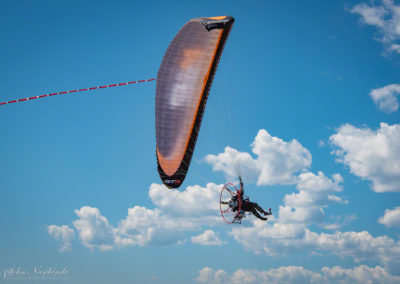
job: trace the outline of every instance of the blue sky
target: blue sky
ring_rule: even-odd
[[[151,82],[72,95],[65,95],[0,106],[0,244],[0,281],[6,281],[4,272],[19,268],[31,273],[36,269],[69,270],[67,283],[218,283],[266,282],[313,283],[362,282],[370,278],[379,283],[400,283],[400,129],[398,108],[400,59],[400,4],[388,1],[235,1],[0,1],[0,75],[0,102],[61,91],[156,77],[163,55],[175,34],[191,17],[229,15],[236,19],[215,77],[189,174],[179,191],[163,189],[156,169],[154,116],[155,82]],[[217,195],[222,183],[238,180],[230,175],[233,168],[232,156],[239,159],[248,197],[275,213],[266,224],[249,216],[238,226],[224,224],[219,216]]]

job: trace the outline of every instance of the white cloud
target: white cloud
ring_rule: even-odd
[[[338,203],[347,204],[347,202],[335,194],[341,192],[343,179],[340,174],[334,174],[330,179],[321,171],[316,174],[304,171],[311,165],[311,155],[308,150],[295,140],[290,142],[286,142],[277,137],[273,137],[264,130],[260,130],[252,144],[253,153],[257,155],[257,159],[252,159],[248,153],[239,153],[244,157],[249,157],[248,161],[255,166],[251,166],[244,167],[256,169],[251,176],[255,176],[258,184],[280,184],[295,183],[299,193],[286,194],[284,198],[284,206],[279,206],[279,217],[276,221],[280,224],[301,224],[306,225],[317,224],[323,227],[332,226],[332,224],[326,224],[324,209],[329,203]],[[229,160],[233,161],[235,150],[231,148],[227,148],[224,153],[217,156],[209,155],[205,158],[216,168],[223,171],[227,174],[231,171]],[[340,224],[333,224],[338,227]],[[270,222],[275,220],[270,218]]]
[[[73,229],[66,225],[59,226],[55,225],[49,225],[47,228],[48,234],[54,238],[56,240],[61,242],[61,247],[60,245],[59,251],[62,252],[67,251],[71,249],[71,242],[74,237],[75,239],[75,233]]]
[[[380,110],[381,110],[387,113],[391,113],[397,111],[399,107],[399,103],[397,98],[400,94],[400,84],[392,84],[376,89],[373,89],[370,93],[370,95],[373,100]],[[399,52],[400,54],[400,50],[399,48]]]
[[[164,186],[159,184],[151,184],[148,195],[157,208],[153,209],[137,206],[129,209],[126,217],[119,222],[117,226],[112,226],[97,208],[85,207],[75,211],[79,218],[73,223],[83,244],[91,249],[96,248],[103,250],[111,249],[117,246],[137,245],[142,246],[178,244],[185,241],[184,233],[188,231],[199,231],[204,226],[217,226],[222,224],[218,202],[221,185],[210,183],[205,187],[197,186],[189,186],[184,190],[168,189]],[[285,206],[281,206],[278,220],[273,216],[269,217],[269,222],[274,224],[266,229],[263,233],[266,238],[276,238],[276,247],[285,248],[279,243],[303,238],[305,231],[305,225],[314,223],[324,226],[324,207],[333,202],[345,202],[335,194],[341,191],[342,177],[337,174],[328,179],[321,171],[316,174],[304,172],[311,163],[311,154],[295,140],[288,142],[270,135],[264,130],[260,130],[252,144],[253,152],[258,156],[255,160],[247,153],[232,154],[237,150],[228,147],[224,153],[219,155],[236,156],[243,160],[250,159],[257,170],[256,180],[261,184],[279,182],[284,184],[289,182],[297,184],[298,194],[287,194],[284,199]],[[221,244],[222,242],[214,231],[206,230],[203,234],[193,237],[191,242],[206,244]],[[259,238],[260,242],[261,252],[265,249],[269,254],[276,254],[275,246],[262,247],[263,238]],[[255,231],[266,224],[252,218],[247,222],[255,224]],[[241,242],[247,242],[252,243],[253,239],[250,233],[247,239],[242,238]],[[214,156],[216,165],[224,165],[223,159],[219,159]],[[272,177],[274,172],[278,177]],[[249,244],[250,248],[256,244]]]
[[[193,230],[195,225],[183,222],[182,219],[173,219],[163,214],[161,210],[157,209],[153,210],[138,206],[128,209],[128,215],[118,223],[118,226],[114,227],[109,224],[107,218],[101,215],[99,209],[86,206],[74,211],[79,218],[73,223],[78,232],[80,239],[85,246],[91,249],[97,248],[100,250],[110,250],[116,247],[139,245],[139,246],[162,245],[167,245],[180,243],[184,242],[183,230]]]
[[[266,168],[259,167],[261,161],[267,160],[271,163],[268,167],[273,172],[280,174],[279,182],[286,183],[290,181],[295,184],[298,192],[285,195],[277,217],[272,216],[267,223],[252,218],[247,220],[245,226],[234,226],[229,234],[246,249],[255,253],[277,256],[305,250],[318,253],[323,252],[341,257],[348,257],[357,261],[374,260],[384,264],[393,263],[396,267],[400,262],[400,243],[386,236],[374,237],[367,232],[350,232],[318,233],[312,232],[307,226],[314,224],[324,228],[336,229],[340,226],[337,222],[333,224],[327,224],[324,209],[331,203],[347,203],[338,195],[342,190],[343,178],[338,173],[328,177],[322,172],[314,173],[304,172],[311,162],[311,154],[296,141],[286,142],[261,130],[252,144],[253,152],[258,156],[255,160],[247,153],[240,153],[244,157],[249,157],[258,168],[257,180],[272,183],[278,181],[263,177],[268,176],[262,173]],[[157,208],[153,209],[137,206],[128,209],[128,215],[120,221],[117,226],[112,226],[97,208],[85,206],[75,212],[79,218],[73,223],[83,244],[88,247],[103,250],[126,246],[143,246],[180,244],[186,241],[185,232],[203,230],[203,226],[217,226],[223,224],[218,209],[219,190],[223,186],[210,183],[205,187],[189,186],[182,191],[168,189],[159,184],[151,184],[148,195]],[[344,150],[338,150],[337,154],[342,155],[343,162],[352,149],[348,151],[345,134],[363,133],[364,129],[357,129],[348,125],[350,131],[345,132],[342,128],[330,138],[332,144],[340,145]],[[189,239],[194,243],[205,245],[218,245],[223,244],[216,231],[207,229],[200,234]],[[397,130],[383,124],[380,131],[384,133],[383,137],[390,137],[390,143],[383,139],[376,139],[381,143],[385,141],[384,145],[395,145],[393,135]],[[357,150],[365,148],[371,151],[378,151],[366,142],[369,135],[373,137],[378,134],[368,129],[366,135],[361,135],[364,139],[357,140]],[[213,274],[213,279],[226,279],[227,274],[220,270],[217,274]],[[282,169],[280,159],[272,157],[280,157],[290,164]],[[205,269],[198,278],[207,278],[208,273]],[[380,163],[379,159],[374,157],[373,161]],[[362,142],[367,143],[370,148],[366,147]],[[389,156],[383,155],[382,161]],[[350,220],[355,217],[343,217]],[[397,157],[391,153],[390,158]],[[217,164],[222,160],[216,159]],[[263,157],[267,153],[268,158]]]
[[[218,202],[221,185],[210,183],[205,187],[197,186],[189,186],[183,191],[168,189],[164,186],[159,184],[151,184],[149,191],[149,197],[157,208],[153,209],[138,206],[128,209],[128,215],[114,227],[109,224],[107,219],[101,215],[97,208],[85,207],[75,211],[79,219],[73,223],[79,234],[80,239],[85,246],[102,250],[112,249],[117,246],[137,245],[142,246],[177,244],[185,241],[184,232],[201,230],[204,225],[211,226],[221,225]],[[296,182],[299,193],[287,195],[284,200],[286,206],[280,209],[280,223],[276,223],[265,233],[267,237],[277,238],[278,242],[286,238],[291,239],[301,238],[305,231],[305,224],[318,223],[323,222],[324,216],[323,207],[332,202],[344,202],[335,194],[341,190],[342,177],[337,174],[328,179],[321,171],[316,175],[312,173],[301,173],[299,177],[295,174],[304,171],[311,162],[311,154],[295,140],[287,143],[276,137],[271,137],[266,131],[260,130],[252,145],[253,151],[259,157],[253,161],[254,165],[264,165],[260,162],[272,163],[267,166],[271,171],[280,175],[279,179],[281,183]],[[206,230],[205,232],[191,239],[194,243],[219,245],[223,243],[214,231]],[[265,176],[266,167],[260,166],[257,179],[266,182]],[[253,223],[261,226],[266,224],[253,219]],[[271,254],[275,254],[274,247],[268,248]],[[244,157],[250,157],[249,153],[240,153]],[[275,222],[275,217],[271,216],[269,222]],[[282,166],[281,157],[287,165]],[[252,242],[252,237],[248,236],[249,242]],[[227,152],[236,150],[230,148]]]
[[[383,216],[378,220],[379,222],[380,223],[388,227],[399,227],[400,229],[400,207],[397,207],[393,209],[392,210],[388,209],[385,210],[384,216]]]
[[[311,166],[311,153],[296,140],[286,142],[279,138],[271,136],[266,130],[262,129],[258,133],[251,145],[252,151],[257,157],[253,158],[250,154],[237,151],[227,146],[224,152],[217,155],[206,155],[205,161],[212,165],[214,171],[222,171],[230,179],[235,178],[239,175],[237,165],[240,164],[240,170],[245,182],[255,182],[259,185],[292,184],[296,182],[296,174],[305,170]]]
[[[120,221],[116,231],[118,235],[117,242],[120,245],[142,245],[140,246],[178,244],[185,241],[184,232],[189,231],[198,231],[205,225],[212,226],[221,224],[221,217],[219,213],[219,192],[223,185],[217,185],[209,182],[205,187],[197,186],[188,186],[185,190],[181,191],[174,189],[168,189],[163,185],[153,183],[150,187],[149,196],[157,208],[153,209],[138,206],[128,209],[128,214],[126,218]],[[193,239],[199,241],[201,236],[206,237],[203,241],[216,244],[221,242],[216,234],[213,237],[210,230]]]
[[[244,248],[257,254],[264,254],[273,256],[280,255],[284,253],[292,253],[299,250],[313,252],[326,252],[343,258],[348,257],[353,259],[357,262],[367,260],[379,261],[385,265],[400,264],[400,242],[392,239],[386,236],[373,237],[369,232],[347,232],[321,233],[319,234],[311,231],[301,224],[282,224],[276,223],[272,225],[267,224],[263,225],[256,224],[252,227],[237,227],[232,230],[232,235],[236,241],[243,245]]]
[[[117,244],[122,246],[129,245],[138,245],[142,246],[159,245],[168,245],[180,243],[184,241],[183,230],[187,229],[189,230],[194,228],[191,225],[184,222],[179,222],[179,219],[168,218],[168,217],[164,215],[162,211],[158,209],[151,210],[144,207],[136,206],[135,207],[128,209],[128,214],[126,218],[120,221],[117,230],[118,236],[116,240]]]
[[[199,271],[199,274],[197,278],[194,279],[199,282],[214,284],[212,283],[228,283],[229,280],[228,275],[225,270],[216,270],[216,271],[208,267],[205,267]]]
[[[117,226],[110,225],[106,217],[102,216],[99,209],[87,206],[74,211],[78,218],[73,224],[83,245],[91,249],[110,250],[116,247],[131,246],[152,246],[180,244],[186,241],[184,233],[188,231],[200,231],[204,225],[213,226],[222,223],[219,211],[219,192],[222,186],[210,183],[205,187],[197,186],[189,186],[183,191],[168,189],[160,184],[151,184],[149,191],[149,195],[153,202],[158,208],[153,209],[137,206],[128,209],[128,215],[119,222]],[[202,235],[192,238],[194,242],[203,242],[203,244],[224,244],[213,231],[207,230]],[[56,228],[51,227],[54,233]]]
[[[305,225],[301,224],[291,224],[275,223],[271,224],[256,220],[253,222],[253,226],[249,227],[234,227],[230,233],[237,242],[243,245],[246,250],[251,251],[257,254],[264,254],[272,256],[282,255],[288,252],[292,253],[299,248],[303,245],[306,231]]]
[[[375,131],[368,128],[360,128],[347,124],[340,127],[335,134],[330,137],[330,142],[338,148],[333,152],[337,157],[337,161],[349,166],[350,172],[364,179],[372,181],[372,189],[377,192],[393,192],[400,191],[400,124],[389,125],[385,123],[381,123],[380,128]]]
[[[307,226],[314,224],[324,228],[337,229],[340,223],[327,224],[324,209],[331,203],[347,203],[338,195],[342,190],[343,178],[337,173],[328,178],[322,171],[316,174],[306,171],[311,164],[311,154],[295,140],[288,142],[271,136],[264,130],[260,130],[251,147],[258,158],[254,159],[247,153],[240,153],[231,148],[226,148],[224,153],[217,156],[210,156],[214,167],[228,174],[234,169],[227,161],[237,156],[248,164],[244,168],[247,177],[260,184],[294,183],[298,192],[285,195],[277,217],[271,215],[267,223],[250,217],[243,226],[231,227],[230,235],[246,249],[255,253],[278,256],[304,250],[314,253],[324,253],[351,258],[356,261],[375,260],[387,266],[388,263],[400,264],[400,243],[386,236],[374,237],[367,232],[352,232],[314,233]],[[181,244],[186,241],[185,232],[204,230],[203,226],[226,226],[219,215],[218,195],[222,186],[210,183],[205,186],[189,186],[182,191],[167,188],[159,184],[151,184],[148,195],[157,208],[153,209],[137,206],[128,209],[128,214],[115,226],[110,225],[105,217],[101,215],[97,208],[85,207],[75,211],[79,218],[73,223],[83,244],[91,249],[96,248],[103,250],[126,246],[141,246]],[[348,152],[353,152],[352,144],[346,140],[346,135],[365,131],[349,126],[351,131],[342,131],[343,127],[334,135],[330,137],[331,143],[341,148],[335,152],[345,162]],[[379,133],[368,130],[366,135],[358,135],[364,138],[357,141],[358,150],[364,148],[375,153],[372,162],[381,162],[375,155],[383,161],[389,158],[382,149],[371,146],[367,142]],[[202,233],[189,239],[194,243],[206,245],[217,245],[222,244],[217,232],[207,229]],[[389,149],[397,147],[393,136],[398,131],[382,123],[380,131],[387,140],[379,138],[378,141]],[[228,277],[225,271],[215,273],[205,269],[198,279],[206,279],[211,272],[214,281],[222,281]],[[337,216],[337,221],[348,219],[355,219],[351,216],[345,217]],[[362,144],[366,140],[369,148]],[[391,154],[390,158],[395,159],[396,155]],[[277,174],[275,178],[271,177],[272,173]],[[235,277],[241,276],[239,271]]]
[[[192,243],[203,245],[221,245],[227,243],[221,241],[218,234],[211,230],[205,230],[202,234],[195,236],[194,235],[191,239]]]
[[[379,261],[384,264],[387,264],[391,262],[400,262],[400,242],[392,239],[386,236],[373,237],[368,231],[356,232],[336,232],[332,234],[320,233],[322,234],[315,233],[307,230],[305,235],[304,242],[306,244],[311,248],[320,251],[327,251],[335,255],[342,257],[352,257],[355,261],[374,260]]]
[[[202,283],[218,284],[221,283],[270,283],[350,283],[399,283],[400,277],[391,274],[382,267],[378,266],[374,267],[370,267],[363,265],[348,269],[337,266],[331,268],[327,267],[323,267],[320,271],[314,271],[308,270],[300,266],[282,266],[278,268],[273,268],[268,270],[246,269],[238,269],[230,275],[224,270],[214,270],[208,267],[205,267],[198,271],[198,276],[195,280]]]
[[[183,191],[175,189],[169,189],[162,185],[154,183],[150,187],[149,196],[154,204],[159,208],[171,214],[179,216],[187,216],[196,217],[208,215],[215,215],[219,212],[218,205],[220,191],[223,186],[212,183],[208,183],[205,188],[198,185],[193,186],[189,186]]]
[[[379,6],[369,6],[363,3],[355,6],[353,8],[350,12],[360,14],[363,18],[363,20],[366,24],[376,26],[380,28],[384,28],[385,26],[385,20],[384,18],[387,14],[385,7]]]
[[[389,283],[400,283],[400,277],[395,275],[390,274],[385,268],[379,266],[373,267],[369,267],[365,265],[361,265],[352,269],[348,269],[337,266],[331,268],[325,267],[322,270],[325,279],[330,282],[351,283]]]
[[[400,53],[400,45],[398,44],[391,44],[389,48],[390,51],[396,51],[394,52]]]
[[[342,191],[342,187],[339,185],[344,181],[340,174],[334,174],[332,180],[325,176],[322,172],[318,172],[318,175],[308,172],[300,175],[298,179],[297,188],[300,192],[285,195],[284,200],[285,205],[279,207],[279,217],[278,219],[280,223],[300,223],[302,224],[323,223],[325,218],[324,208],[330,203],[345,203],[342,199],[334,194],[334,193]]]
[[[305,250],[311,254],[326,253],[344,258],[351,258],[357,262],[368,260],[377,261],[388,267],[400,264],[400,243],[386,236],[373,237],[369,232],[353,232],[315,233],[307,227],[313,223],[323,228],[334,230],[340,227],[342,223],[350,222],[355,219],[355,215],[332,216],[337,221],[331,224],[327,223],[324,210],[331,203],[348,204],[338,195],[342,190],[343,177],[337,173],[328,178],[322,171],[317,174],[309,172],[301,172],[293,175],[292,182],[296,182],[297,193],[286,194],[283,200],[285,205],[280,206],[278,216],[266,223],[254,219],[247,223],[253,225],[232,228],[230,235],[247,250],[259,254],[264,254],[274,256],[282,255]],[[388,182],[387,177],[379,179],[379,174],[387,168],[382,167],[389,161],[390,166],[397,165],[389,159],[396,161],[397,143],[400,139],[396,139],[396,127],[392,129],[383,123],[380,130],[376,132],[369,130],[360,129],[347,125],[339,129],[337,134],[330,136],[330,142],[340,148],[335,152],[338,156],[340,161],[347,162],[353,169],[353,159],[365,167],[376,165],[378,170],[371,169],[363,172],[372,174],[373,179],[368,174],[364,175],[372,180],[375,187],[382,190],[383,182]],[[386,151],[391,152],[389,157]],[[372,158],[367,156],[372,154]]]
[[[394,4],[392,0],[383,0],[381,5],[368,5],[363,3],[355,5],[350,11],[352,13],[359,14],[362,18],[363,23],[376,27],[381,35],[378,40],[382,42],[388,52],[400,52],[400,47],[398,43],[397,43],[400,38],[400,6]]]
[[[105,217],[101,215],[99,209],[85,206],[78,210],[75,210],[75,214],[80,218],[72,223],[76,229],[78,233],[79,237],[83,244],[91,249],[95,248],[99,248],[101,250],[108,250],[113,248],[114,240],[114,229],[109,225],[108,221]]]
[[[213,166],[213,171],[222,171],[225,175],[228,180],[236,179],[240,174],[243,176],[246,182],[254,182],[257,180],[260,173],[260,169],[258,167],[255,159],[253,159],[249,153],[241,152],[228,146],[224,148],[224,152],[217,155],[210,154],[205,157],[205,161]]]

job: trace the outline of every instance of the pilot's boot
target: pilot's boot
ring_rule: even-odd
[[[270,207],[268,212],[264,211],[263,213],[265,216],[272,215],[271,210],[271,209]]]

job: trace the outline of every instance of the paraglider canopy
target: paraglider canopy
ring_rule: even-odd
[[[181,185],[186,176],[194,150],[211,84],[224,46],[235,18],[227,16],[197,18],[190,20],[177,34],[169,46],[164,56],[157,76],[156,99],[155,111],[156,115],[156,152],[158,164],[158,171],[163,183],[170,188],[176,188]]]

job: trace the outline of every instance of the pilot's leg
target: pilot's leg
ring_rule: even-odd
[[[265,211],[264,211],[262,207],[261,207],[256,203],[254,203],[254,208],[258,210],[260,212],[265,215],[269,215],[269,213],[268,213]]]
[[[253,214],[253,215],[262,220],[266,221],[267,219],[266,217],[262,217],[256,209],[257,205],[258,206],[256,203],[252,203],[251,210],[251,211]]]

